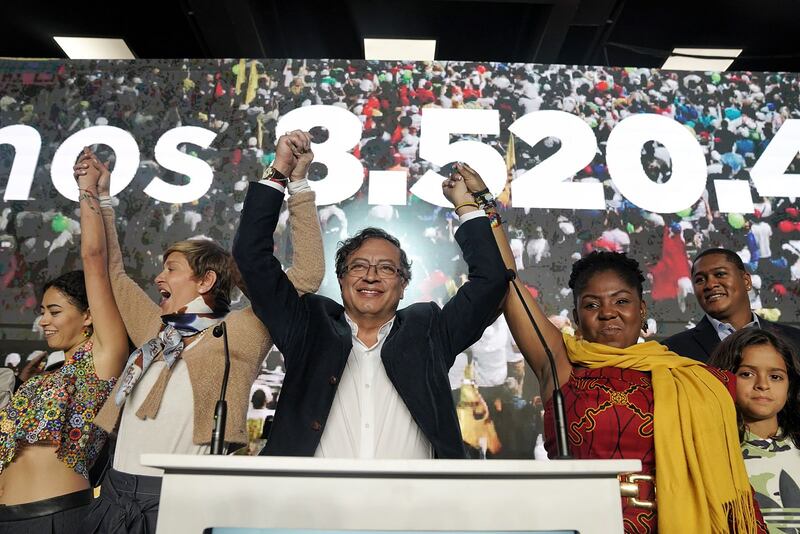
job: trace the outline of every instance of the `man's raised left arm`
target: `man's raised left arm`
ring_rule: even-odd
[[[472,195],[467,189],[461,176],[457,170],[443,182],[443,191],[446,197],[453,205],[459,217],[461,225],[454,235],[469,269],[467,281],[442,309],[440,327],[447,350],[448,366],[452,365],[455,357],[479,339],[485,329],[495,320],[508,288],[509,275],[493,237],[489,218],[484,211],[479,208]]]

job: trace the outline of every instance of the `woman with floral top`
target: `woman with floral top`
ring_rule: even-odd
[[[94,417],[103,405],[123,367],[127,353],[127,336],[108,281],[106,256],[102,250],[88,246],[82,238],[81,253],[85,271],[69,272],[45,285],[40,311],[42,318],[40,324],[50,349],[65,351],[65,363],[60,369],[32,377],[19,387],[9,403],[0,412],[0,533],[72,534],[78,532],[92,498],[88,472],[106,440],[106,433],[93,425]],[[79,178],[82,237],[97,235],[103,240],[102,218],[96,190]]]

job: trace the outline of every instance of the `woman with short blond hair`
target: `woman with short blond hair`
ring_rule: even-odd
[[[272,345],[270,335],[249,306],[230,312],[230,292],[240,278],[229,251],[208,240],[181,241],[168,248],[163,255],[164,268],[154,281],[161,298],[157,304],[125,273],[115,228],[114,214],[108,194],[109,171],[89,152],[74,169],[77,174],[85,173],[97,180],[106,238],[100,244],[108,249],[110,284],[129,335],[137,349],[132,353],[113,393],[95,421],[109,432],[117,428],[117,440],[112,469],[107,474],[101,494],[90,511],[86,532],[151,532],[155,530],[161,484],[161,471],[141,464],[140,455],[149,453],[202,455],[209,453],[215,408],[224,371],[223,339],[212,336],[211,327],[225,320],[229,334],[230,372],[226,398],[229,407],[226,433],[227,443],[247,444],[246,416],[251,388],[263,360]],[[324,274],[323,250],[313,191],[306,185],[305,189],[290,191],[289,213],[298,222],[291,225],[294,254],[290,274],[299,292],[316,292]],[[289,152],[293,172],[305,173],[314,156],[309,149],[300,161]],[[284,147],[279,145],[277,158],[286,158]],[[303,133],[303,142],[311,143]]]

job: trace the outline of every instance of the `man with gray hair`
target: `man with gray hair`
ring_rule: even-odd
[[[254,311],[269,330],[286,363],[286,373],[269,439],[261,454],[345,458],[465,458],[465,453],[447,374],[457,355],[475,342],[496,316],[507,289],[507,273],[493,238],[489,220],[475,202],[457,171],[443,183],[443,193],[456,209],[461,225],[454,235],[469,267],[469,279],[441,309],[435,302],[419,303],[397,310],[411,276],[411,265],[397,238],[379,228],[367,228],[341,243],[336,255],[336,272],[343,305],[322,295],[298,295],[273,254],[273,234],[284,195],[273,188],[251,183],[232,251],[249,291]],[[291,187],[306,177],[291,175],[291,169],[273,169]],[[309,149],[298,137],[294,148]]]

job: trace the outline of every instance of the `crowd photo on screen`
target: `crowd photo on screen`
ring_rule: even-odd
[[[650,309],[644,337],[660,340],[696,325],[705,315],[692,294],[691,261],[700,251],[717,246],[737,252],[751,278],[750,307],[762,318],[796,326],[800,309],[800,205],[791,197],[763,197],[752,187],[753,213],[720,212],[714,180],[748,181],[754,165],[787,119],[800,118],[800,75],[787,73],[673,72],[642,68],[615,68],[481,62],[418,62],[338,60],[227,60],[49,61],[0,61],[0,126],[25,125],[37,129],[42,141],[28,200],[6,200],[0,207],[0,365],[21,372],[30,361],[41,367],[56,365],[59,354],[47,354],[38,314],[45,281],[81,267],[78,204],[61,195],[50,178],[54,152],[68,136],[91,126],[112,126],[127,131],[137,142],[141,157],[133,181],[113,199],[126,273],[157,297],[152,281],[162,268],[162,253],[172,242],[205,235],[230,249],[249,181],[258,180],[275,157],[278,122],[291,111],[310,105],[335,106],[351,113],[361,121],[362,136],[351,152],[364,168],[365,186],[345,201],[318,206],[327,268],[320,292],[335,299],[340,295],[332,258],[339,241],[370,225],[389,229],[409,252],[413,275],[403,302],[447,301],[467,279],[467,269],[453,235],[460,221],[454,212],[407,193],[406,205],[368,203],[366,180],[370,171],[406,172],[409,188],[428,171],[441,169],[419,156],[422,115],[432,108],[497,110],[500,135],[452,134],[450,141],[477,140],[497,151],[505,162],[508,182],[498,198],[520,280],[558,328],[573,332],[573,297],[568,285],[571,263],[592,251],[628,252],[645,269],[644,297]],[[449,377],[465,443],[473,458],[547,458],[542,445],[543,405],[538,387],[501,315],[477,343],[458,357]],[[675,214],[642,210],[623,196],[610,178],[605,151],[611,130],[625,118],[643,112],[672,118],[694,136],[705,158],[708,186],[694,204]],[[559,152],[563,140],[550,136],[531,146],[512,134],[508,126],[525,114],[552,109],[574,115],[590,126],[597,140],[597,156],[574,176],[574,181],[603,184],[606,210],[581,210],[514,207],[510,182]],[[164,132],[182,126],[199,126],[217,134],[208,149],[185,143],[178,149],[207,163],[214,171],[209,192],[193,202],[162,203],[143,192],[154,177],[179,186],[190,178],[159,166],[154,157],[155,144]],[[251,454],[259,452],[267,437],[286,367],[276,348],[271,349],[252,388],[248,428]],[[648,179],[660,185],[672,179],[672,158],[666,146],[652,140],[640,148],[640,162]],[[293,257],[286,206],[276,233],[276,255],[285,265]],[[5,193],[18,152],[0,137],[0,193]],[[95,146],[96,154],[113,169],[116,153],[100,143]],[[328,169],[322,160],[310,165],[310,180],[324,180]],[[319,126],[310,129],[315,143],[325,143],[333,132]],[[785,173],[800,172],[800,159],[796,156]],[[231,308],[243,307],[247,299],[240,293]]]

